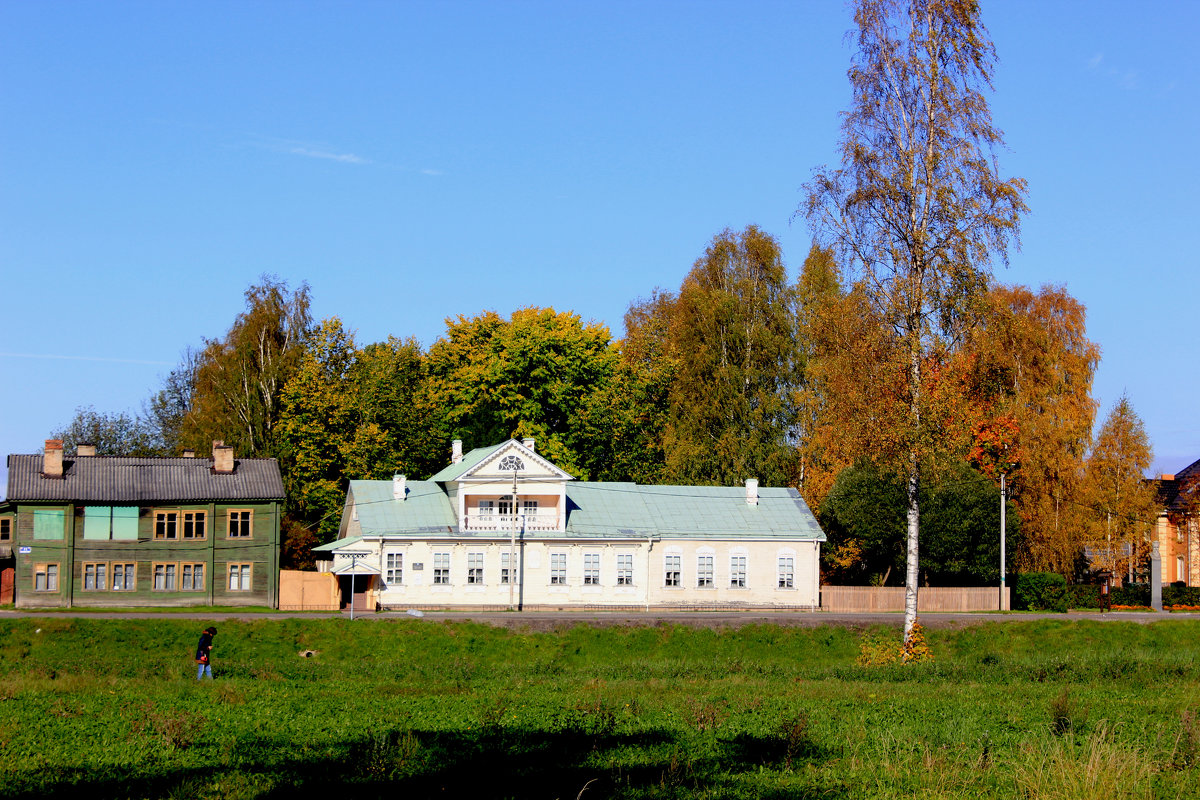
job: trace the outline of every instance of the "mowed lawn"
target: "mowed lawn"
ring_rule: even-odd
[[[0,796],[231,798],[318,796],[330,798],[646,798],[969,797],[1096,798],[1200,797],[1200,621],[1170,619],[1148,625],[1068,620],[1005,622],[928,632],[933,662],[867,668],[856,663],[864,637],[897,637],[898,631],[758,626],[713,630],[666,626],[567,629],[534,633],[457,622],[287,619],[220,623],[214,654],[215,682],[196,683],[192,653],[202,625],[190,620],[84,620],[52,617],[0,620]]]

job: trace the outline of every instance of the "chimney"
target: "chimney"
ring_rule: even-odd
[[[1161,474],[1161,480],[1166,481],[1171,481],[1175,480],[1175,474]]]
[[[452,464],[457,464],[461,462],[462,458],[462,440],[458,439],[452,440]]]
[[[49,439],[45,441],[44,456],[43,477],[52,478],[63,478],[63,444],[61,439]]]
[[[536,452],[535,449],[535,438],[526,438],[522,440],[523,446],[532,452]]]
[[[394,500],[404,501],[406,497],[406,476],[402,474],[395,474],[392,480],[393,484],[392,491],[392,495]]]
[[[96,456],[96,447],[92,444],[81,444],[83,443],[77,445],[76,450],[76,457],[85,456]]]
[[[231,474],[234,470],[233,447],[224,445],[223,440],[215,440],[213,443],[213,465],[212,469],[214,473],[223,474]]]
[[[195,458],[195,449],[188,448],[183,450],[182,455],[185,458]]]
[[[758,505],[759,500],[758,491],[758,479],[747,479],[745,483],[746,491],[746,505]]]

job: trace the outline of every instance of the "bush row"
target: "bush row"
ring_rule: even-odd
[[[1099,584],[1067,584],[1063,576],[1056,573],[1026,573],[1018,576],[1013,595],[1013,608],[1021,610],[1037,610],[1065,612],[1069,609],[1097,609],[1101,607],[1101,593]],[[1149,584],[1131,584],[1110,590],[1111,605],[1140,606],[1150,606],[1151,590]],[[1169,585],[1162,588],[1162,599],[1164,606],[1180,605],[1191,606],[1200,606],[1200,587]]]

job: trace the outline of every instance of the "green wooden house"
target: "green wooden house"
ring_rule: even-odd
[[[0,529],[9,535],[0,546],[6,548],[13,598],[17,608],[148,606],[277,606],[281,505],[284,494],[278,463],[273,459],[234,459],[232,448],[214,442],[213,458],[97,456],[84,445],[73,458],[64,458],[61,440],[47,440],[44,454],[8,455],[7,499],[0,506]]]

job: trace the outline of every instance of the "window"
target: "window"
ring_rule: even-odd
[[[157,511],[155,517],[154,538],[157,540],[173,540],[177,538],[178,528],[178,517],[179,515],[177,511]]]
[[[204,575],[206,566],[202,563],[186,563],[181,565],[182,575],[181,591],[205,591],[205,586]]]
[[[252,587],[251,579],[252,577],[252,565],[249,563],[230,563],[228,566],[228,587],[230,591],[250,591]]]
[[[135,564],[131,562],[127,563],[115,563],[111,564],[112,577],[112,591],[136,591]]]
[[[584,553],[584,585],[600,585],[600,553]]]
[[[468,553],[468,565],[467,584],[483,584],[484,580],[484,553],[480,552]]]
[[[633,554],[617,554],[617,585],[622,585],[627,586],[633,584]]]
[[[65,518],[65,513],[63,509],[39,509],[34,510],[33,514],[34,528],[34,539],[53,540],[60,540],[64,538]]]
[[[551,561],[550,585],[566,585],[566,567],[567,557],[566,553],[552,553],[550,557]]]
[[[55,563],[51,564],[35,564],[34,571],[34,591],[41,592],[58,592],[58,583],[59,565]]]
[[[103,591],[108,588],[107,579],[107,563],[82,563],[83,587],[84,591]]]
[[[1187,581],[1185,556],[1177,556],[1176,573],[1176,581]]]
[[[710,588],[714,586],[714,568],[713,563],[714,557],[711,555],[699,555],[697,561],[697,586],[701,588]]]
[[[385,572],[385,581],[388,585],[401,584],[403,576],[403,553],[389,553],[386,555]]]
[[[730,560],[730,584],[731,588],[746,588],[746,567],[747,557],[743,555],[733,555]]]
[[[790,589],[794,588],[794,559],[791,557],[779,557],[778,562],[778,588],[786,589]]]
[[[7,541],[11,539],[12,533],[12,517],[0,517],[0,541]]]
[[[501,565],[500,574],[500,583],[506,585],[510,582],[510,553],[507,549],[500,552],[500,561]],[[513,576],[515,580],[515,570],[514,569]]]
[[[434,573],[433,584],[449,585],[450,581],[450,553],[434,553]]]
[[[668,554],[664,556],[664,585],[668,587],[677,587],[681,585],[681,555],[677,554]]]
[[[531,516],[536,516],[538,512],[538,500],[534,499],[526,500],[521,501],[522,509],[525,514]]]
[[[178,565],[173,563],[156,563],[152,565],[152,588],[157,591],[174,591],[178,589],[177,585]]]
[[[137,507],[120,506],[116,507],[106,506],[84,506],[83,510],[83,539],[88,540],[136,540],[138,535],[138,523],[139,511]]]
[[[183,539],[204,539],[206,536],[206,512],[202,511],[182,511],[183,523]]]
[[[252,531],[252,522],[253,510],[231,510],[229,515],[228,538],[247,538],[251,537]]]
[[[517,471],[526,469],[523,462],[518,456],[512,455],[507,455],[499,462],[498,469],[501,471]]]
[[[478,503],[478,512],[480,516],[492,516],[495,511],[495,504],[493,500],[480,500]]]

